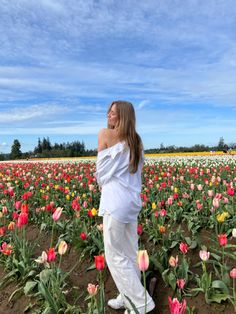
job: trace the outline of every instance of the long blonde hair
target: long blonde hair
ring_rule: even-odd
[[[141,158],[143,146],[142,141],[139,135],[136,131],[136,122],[135,111],[132,103],[125,101],[113,101],[108,110],[108,114],[114,104],[116,107],[118,118],[118,122],[115,127],[118,133],[119,140],[124,140],[128,146],[130,150],[130,154],[129,169],[130,173],[134,173],[137,171],[139,162]],[[108,125],[108,129],[112,127]]]

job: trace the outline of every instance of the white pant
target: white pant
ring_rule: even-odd
[[[132,309],[132,307],[125,295],[129,297],[136,307],[137,309],[145,307],[145,290],[140,280],[140,272],[137,263],[138,240],[137,229],[137,222],[133,223],[122,223],[114,219],[110,214],[106,212],[103,219],[103,229],[105,253],[106,262],[117,288],[122,296],[125,305],[128,309]],[[152,299],[147,291],[147,304],[153,303]]]

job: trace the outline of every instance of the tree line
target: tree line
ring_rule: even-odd
[[[22,153],[20,141],[17,139],[14,140],[12,145],[10,154],[6,154],[0,153],[0,160],[14,160],[19,159],[42,158],[49,158],[72,157],[83,157],[96,156],[98,150],[94,149],[86,149],[84,142],[76,141],[64,143],[56,143],[52,145],[49,138],[44,137],[41,141],[40,137],[36,146],[33,151],[26,152]],[[147,149],[146,148],[145,153],[155,154],[162,153],[189,152],[218,151],[222,151],[226,153],[231,149],[236,149],[236,143],[226,144],[222,136],[216,146],[208,146],[201,144],[196,144],[190,147],[182,146],[178,147],[174,145],[166,146],[162,143],[161,143],[159,148]]]
[[[23,152],[22,154],[20,141],[17,139],[14,140],[12,145],[10,154],[0,154],[0,160],[12,160],[21,159],[42,158],[49,158],[72,157],[76,157],[95,156],[98,152],[94,149],[86,149],[84,142],[76,141],[64,143],[60,143],[51,144],[49,137],[41,139],[38,139],[38,142],[33,151]]]

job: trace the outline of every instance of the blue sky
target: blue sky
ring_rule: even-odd
[[[222,135],[226,143],[236,143],[236,0],[152,0],[141,1],[127,0],[1,0],[0,5],[0,152],[9,152],[14,139],[20,140],[22,152],[32,150],[37,144],[38,138],[49,137],[52,143],[71,142],[75,140],[84,141],[86,148],[96,148],[98,130],[106,125],[106,113],[108,105],[114,100],[121,99],[131,101],[136,108],[137,122],[137,129],[143,139],[145,148],[160,147],[161,142],[165,145],[188,146],[196,144],[216,145]]]

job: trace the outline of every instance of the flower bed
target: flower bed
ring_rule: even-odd
[[[104,288],[106,299],[115,295],[114,284],[103,262],[102,219],[97,216],[100,194],[94,175],[95,171],[95,160],[82,160],[76,161],[66,161],[40,162],[36,161],[0,163],[0,193],[1,197],[0,212],[0,260],[5,272],[0,284],[0,288],[10,302],[4,313],[23,312],[26,307],[34,313],[42,313],[42,309],[51,313],[95,313],[98,308],[98,313],[113,313],[104,304]],[[235,291],[233,285],[236,275],[236,228],[236,198],[235,194],[236,176],[236,159],[232,156],[212,156],[147,158],[143,171],[143,187],[141,195],[143,207],[139,217],[138,232],[140,236],[140,249],[147,251],[149,258],[149,268],[144,273],[148,288],[152,278],[158,279],[153,296],[157,307],[152,313],[173,313],[179,305],[179,313],[188,312],[216,313],[222,311],[229,314],[235,312],[236,302]],[[7,289],[12,293],[6,293]]]

